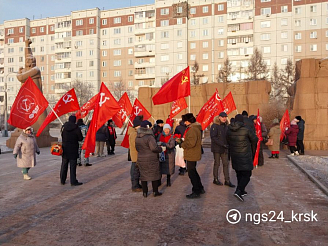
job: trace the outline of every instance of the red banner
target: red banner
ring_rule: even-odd
[[[96,101],[98,94],[94,96],[80,108],[76,114],[76,118],[79,119],[86,117],[90,110],[93,110],[95,106],[96,102]]]
[[[99,128],[107,121],[115,115],[120,109],[119,105],[106,86],[102,83],[98,94],[96,100],[96,102],[92,119],[90,123],[90,126],[85,139],[82,149],[86,150],[85,153],[85,157],[89,157],[90,153],[93,153],[95,149],[96,133]]]
[[[256,134],[258,138],[257,147],[254,160],[253,162],[253,166],[257,166],[258,164],[258,160],[260,148],[260,142],[263,140],[262,135],[261,123],[260,121],[259,108],[258,111],[256,123],[255,130],[256,128]]]
[[[29,77],[24,83],[20,89],[13,104],[8,121],[9,124],[19,128],[24,129],[30,126],[32,126],[47,107],[48,106],[48,102],[39,89],[35,84],[33,80]]]
[[[152,98],[154,105],[167,103],[172,102],[180,98],[189,96],[190,94],[190,76],[189,65],[188,67],[177,74],[164,84],[161,88]]]
[[[126,92],[122,95],[122,96],[118,102],[121,108],[120,111],[113,116],[113,120],[117,126],[121,128],[126,119],[126,118],[132,111],[132,106],[129,98]]]
[[[288,109],[287,108],[280,122],[281,135],[280,136],[280,141],[282,141],[285,136],[285,131],[287,126],[288,128],[290,125],[290,121]]]
[[[183,97],[174,101],[171,107],[170,117],[171,119],[178,114],[183,110],[186,108],[187,108],[187,104],[185,98]]]
[[[57,118],[67,113],[79,110],[79,105],[74,88],[71,89],[71,90],[64,94],[54,107],[53,109],[48,115],[45,120],[40,127],[36,135],[38,137],[42,132],[46,126]],[[57,115],[56,117],[55,112]]]
[[[219,115],[220,112],[224,111],[224,109],[221,98],[220,97],[217,90],[216,91],[213,95],[204,105],[200,111],[196,119],[202,126],[203,131],[211,122],[212,122],[214,117],[218,115]]]
[[[224,112],[225,110],[226,114],[229,114],[235,110],[236,110],[236,106],[231,92],[228,93],[228,94],[222,101],[224,108]]]

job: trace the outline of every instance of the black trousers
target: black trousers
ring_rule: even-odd
[[[153,192],[157,193],[158,192],[159,180],[155,180],[157,181],[152,181],[152,184]],[[147,181],[141,181],[142,189],[143,189],[143,193],[148,193],[148,186]]]
[[[68,163],[70,163],[70,182],[71,184],[75,184],[79,181],[76,180],[76,173],[77,159],[68,159],[62,158],[62,163],[60,173],[60,179],[62,184],[64,184],[66,180],[67,176],[68,168]]]
[[[297,140],[296,144],[297,146],[297,150],[300,154],[304,154],[304,145],[303,140]]]
[[[109,144],[109,142],[106,143],[108,156],[111,152],[114,152],[115,146],[115,144]]]
[[[187,161],[187,167],[188,175],[192,184],[192,189],[193,193],[200,194],[203,189],[203,185],[202,185],[200,177],[196,169],[196,166],[197,162],[195,161]]]
[[[246,191],[245,190],[245,186],[246,187],[250,180],[251,174],[252,176],[252,171],[237,171],[236,169],[237,180],[238,182],[236,191],[237,190],[238,190],[242,192]]]
[[[293,153],[297,150],[295,146],[289,146],[291,154],[292,153]]]

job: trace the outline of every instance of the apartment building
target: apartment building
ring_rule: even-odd
[[[24,67],[24,41],[28,38],[32,39],[32,50],[42,74],[44,93],[50,102],[54,103],[74,79],[93,83],[96,93],[102,81],[108,86],[121,85],[136,94],[139,86],[160,86],[188,65],[199,64],[197,73],[200,83],[217,82],[217,74],[228,56],[233,66],[232,81],[238,81],[247,77],[245,72],[255,47],[261,50],[268,66],[272,68],[275,62],[282,69],[290,57],[294,61],[304,58],[323,58],[328,56],[328,0],[173,0],[154,0],[154,4],[119,9],[101,10],[97,8],[77,11],[72,11],[70,15],[33,20],[25,19],[5,21],[0,27],[0,114],[3,110],[4,87],[7,82],[8,91],[8,110],[9,110],[21,85],[16,78],[16,74],[20,67]],[[195,72],[192,67],[191,72]]]

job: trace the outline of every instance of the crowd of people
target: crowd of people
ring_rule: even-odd
[[[197,171],[197,162],[201,160],[203,152],[202,143],[202,127],[191,112],[184,115],[174,130],[173,121],[157,119],[154,128],[151,122],[143,120],[143,116],[137,116],[133,121],[133,126],[128,128],[129,146],[129,156],[131,163],[130,173],[132,192],[142,192],[144,197],[148,197],[148,182],[152,182],[152,189],[154,198],[163,194],[158,190],[161,185],[162,175],[166,175],[166,186],[171,187],[171,177],[175,172],[175,166],[179,166],[179,175],[184,175],[187,171],[192,187],[192,192],[185,196],[190,199],[200,198],[205,192],[200,176]],[[232,188],[236,187],[234,194],[240,201],[244,201],[244,196],[248,194],[245,189],[250,180],[254,166],[253,162],[257,148],[259,150],[258,161],[258,166],[264,166],[263,148],[266,144],[271,152],[270,158],[279,158],[281,129],[278,119],[274,119],[269,132],[259,116],[262,141],[258,141],[255,129],[257,117],[253,115],[249,116],[247,112],[243,110],[242,114],[238,114],[229,121],[226,113],[222,112],[214,118],[213,123],[210,127],[211,149],[214,158],[213,171],[213,184],[220,186],[224,185]],[[92,166],[88,158],[84,157],[84,150],[81,149],[89,127],[84,124],[82,119],[77,120],[73,114],[62,127],[61,131],[62,139],[62,163],[60,173],[60,183],[65,186],[69,164],[70,168],[70,185],[75,186],[83,185],[76,179],[76,167],[81,165]],[[17,166],[22,168],[23,178],[29,181],[28,170],[36,165],[36,154],[41,154],[31,128],[27,127],[18,138],[13,151],[14,157],[17,161]],[[296,116],[284,132],[287,139],[291,155],[304,155],[304,146],[303,142],[304,136],[305,122],[300,116]],[[99,157],[104,156],[104,147],[107,143],[107,155],[115,155],[116,132],[112,120],[109,120],[106,125],[101,126],[96,134],[95,156]],[[236,173],[237,181],[236,185],[231,182],[229,168],[230,162]],[[221,161],[223,166],[224,182],[219,181],[219,169]]]

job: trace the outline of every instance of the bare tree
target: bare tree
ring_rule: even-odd
[[[125,83],[124,83],[122,78],[117,82],[111,82],[110,85],[110,90],[115,98],[117,99],[115,100],[119,100],[123,94],[124,94],[126,90],[126,86]]]
[[[199,66],[198,62],[195,59],[195,62],[192,68],[193,78],[193,83],[194,85],[198,85],[201,77],[204,77],[204,74],[200,74],[200,75],[198,74]]]
[[[230,83],[231,81],[232,69],[232,65],[228,57],[227,57],[225,61],[224,62],[223,67],[220,68],[219,73],[217,77],[217,81],[219,82]]]
[[[254,52],[249,62],[248,69],[247,67],[248,80],[260,80],[267,79],[268,75],[268,69],[266,64],[264,61],[262,53],[257,47],[256,49],[255,47]]]
[[[76,80],[71,84],[71,87],[75,89],[75,92],[78,100],[81,106],[84,104],[94,96],[94,86],[92,83],[84,81]]]

